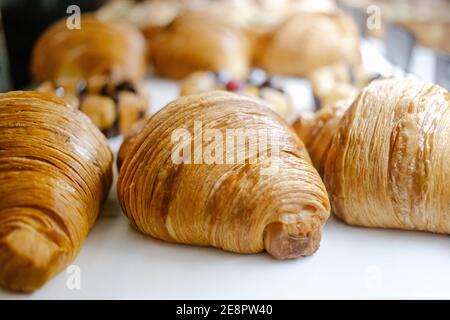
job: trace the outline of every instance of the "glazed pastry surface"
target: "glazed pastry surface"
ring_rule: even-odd
[[[222,16],[214,15],[203,12],[187,12],[177,18],[162,32],[153,38],[150,44],[152,61],[156,72],[165,77],[178,79],[186,76],[195,71],[227,71],[238,77],[245,76],[248,71],[250,60],[250,50],[248,40],[242,31],[230,21]]]
[[[284,121],[259,100],[227,92],[217,91],[179,98],[150,118],[142,127],[124,141],[120,151],[120,169],[118,183],[118,195],[123,210],[134,226],[142,232],[165,241],[196,245],[211,246],[238,253],[257,253],[265,250],[275,258],[284,259],[310,255],[318,249],[323,226],[329,215],[329,203],[325,188],[317,172],[312,165],[303,144]],[[235,149],[224,148],[223,152],[217,152],[216,157],[222,155],[223,161],[208,162],[191,159],[191,163],[173,162],[172,154],[187,144],[186,140],[171,140],[175,129],[184,128],[192,134],[192,155],[208,149],[209,142],[194,135],[194,121],[202,121],[202,130],[217,129],[224,134],[229,129],[268,130],[277,137],[272,143],[268,143],[255,153],[249,152],[234,153]],[[246,150],[255,150],[255,141],[248,138]],[[227,152],[234,156],[235,162],[227,164],[226,159]],[[275,156],[275,148],[279,149],[279,155]]]
[[[254,63],[271,74],[278,74],[294,76],[306,76],[316,69],[331,64],[342,62],[352,65],[358,64],[360,60],[359,43],[359,37],[357,29],[352,20],[342,13],[324,13],[302,12],[291,17],[261,38],[255,50]]]
[[[328,150],[322,150],[315,159],[316,165],[323,170],[325,182],[335,214],[349,224],[371,227],[392,228],[427,231],[437,233],[450,233],[450,143],[450,95],[446,90],[436,85],[412,79],[390,79],[375,81],[365,88],[344,115],[337,109],[329,113],[330,117],[326,121],[318,114],[316,124],[299,128],[302,134],[313,138],[306,143],[319,146],[320,141],[313,142],[314,138],[323,140],[323,145],[329,145]],[[313,129],[308,134],[308,127]],[[328,144],[331,135],[332,143]]]
[[[74,259],[96,219],[102,204],[108,193],[112,178],[111,166],[112,156],[106,140],[85,115],[68,106],[61,100],[44,93],[18,91],[0,95],[0,281],[0,285],[8,289],[29,292],[37,289],[63,269]]]

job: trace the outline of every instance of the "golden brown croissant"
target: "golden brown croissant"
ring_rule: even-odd
[[[248,40],[244,33],[236,26],[225,18],[204,12],[187,12],[174,20],[164,31],[153,38],[150,44],[152,62],[157,73],[170,78],[182,78],[195,71],[209,70],[216,71],[227,71],[238,77],[246,76],[250,61],[250,50]]]
[[[40,82],[48,80],[55,81],[65,78],[88,79],[93,76],[107,76],[110,82],[115,82],[127,80],[140,80],[145,74],[145,40],[138,30],[131,26],[123,23],[111,23],[103,22],[90,15],[81,15],[81,29],[71,29],[67,28],[65,19],[58,22],[48,28],[39,38],[34,48],[32,56],[32,74],[36,81]]]
[[[12,290],[29,292],[38,288],[68,265],[75,257],[96,219],[101,205],[108,193],[111,184],[112,174],[111,168],[112,156],[105,138],[83,114],[66,105],[63,101],[47,94],[34,92],[12,92],[0,95],[0,281],[0,285]]]
[[[327,65],[342,62],[352,65],[359,63],[360,58],[358,30],[351,19],[342,13],[336,13],[302,12],[291,17],[261,38],[255,50],[254,63],[272,74],[279,74],[295,76],[306,76],[314,70]]]
[[[329,203],[325,188],[317,172],[313,167],[303,144],[283,120],[259,100],[223,91],[218,91],[183,97],[175,100],[149,119],[142,129],[126,139],[119,154],[121,163],[118,182],[118,195],[123,210],[134,226],[142,232],[165,241],[216,247],[239,253],[256,253],[265,250],[275,257],[281,259],[310,255],[318,249],[321,236],[321,229],[329,215]],[[239,142],[228,148],[223,146],[226,140],[215,139],[215,147],[211,150],[211,142],[207,137],[200,141],[198,125],[205,134],[212,129],[218,136],[230,134],[230,130],[246,130],[237,135],[244,138],[244,150],[238,149]],[[178,129],[193,136],[193,149],[189,140],[173,138]],[[276,139],[266,140],[260,138],[255,141],[255,131],[272,133]],[[173,158],[181,148],[187,147],[181,162]]]
[[[36,90],[50,93],[54,93],[89,116],[99,129],[108,137],[126,132],[132,125],[136,121],[143,117],[148,110],[149,102],[147,94],[140,89],[138,83],[145,74],[145,41],[137,29],[124,23],[109,23],[100,21],[89,15],[81,15],[81,29],[67,29],[65,19],[47,29],[39,39],[33,51],[32,70],[35,80],[44,81]]]
[[[297,128],[303,137],[310,137],[306,143],[314,147],[323,143],[324,150],[318,151],[318,147],[312,149],[316,165],[322,169],[334,212],[347,223],[363,226],[427,231],[437,233],[450,233],[450,142],[450,95],[446,90],[436,85],[409,79],[375,80],[367,86],[344,114],[340,108],[319,111],[316,118],[316,124],[303,126],[299,122]]]

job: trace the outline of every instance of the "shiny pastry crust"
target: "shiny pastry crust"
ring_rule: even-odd
[[[176,18],[162,33],[154,37],[150,43],[152,60],[156,72],[165,77],[180,79],[195,71],[209,70],[216,71],[225,70],[238,77],[244,77],[248,70],[250,61],[250,50],[248,40],[241,30],[225,18],[203,12],[188,12]]]
[[[371,227],[391,228],[427,231],[437,233],[450,233],[450,165],[450,93],[439,86],[411,79],[390,79],[374,81],[366,87],[343,116],[338,125],[328,125],[325,130],[335,131],[330,147],[322,152],[324,158],[315,160],[323,166],[326,186],[336,215],[349,224]],[[331,133],[327,133],[325,141],[327,141]],[[336,113],[337,118],[341,117],[340,113]]]
[[[9,92],[0,96],[0,285],[8,289],[29,292],[37,289],[68,265],[76,256],[95,220],[110,188],[112,177],[111,165],[112,155],[105,138],[83,114],[64,104],[62,100],[48,94],[33,92]]]
[[[256,50],[254,59],[257,66],[272,74],[278,74],[294,76],[306,76],[318,68],[339,62],[343,62],[354,65],[360,62],[359,40],[358,31],[351,18],[341,13],[333,13],[305,12],[296,14],[282,23],[276,28],[261,38]]]
[[[36,44],[32,56],[32,74],[36,81],[57,80],[67,77],[81,79],[87,79],[95,75],[108,75],[111,81],[132,80],[139,80],[144,76],[146,67],[145,56],[145,40],[138,30],[132,26],[121,23],[109,23],[100,21],[89,15],[81,15],[81,29],[68,29],[66,25],[66,19],[61,20],[50,27],[41,35]]]
[[[239,253],[256,253],[265,250],[277,259],[284,259],[310,255],[318,249],[322,228],[329,215],[329,205],[326,191],[317,172],[312,166],[303,144],[283,120],[266,106],[256,99],[226,92],[218,91],[183,97],[175,100],[149,119],[142,130],[124,140],[121,165],[118,182],[118,196],[123,210],[134,226],[142,232],[165,241],[196,245],[211,246]],[[221,130],[242,128],[249,129],[271,129],[281,140],[278,170],[273,174],[264,174],[262,170],[269,165],[270,159],[261,155],[257,163],[250,164],[248,157],[240,164],[174,164],[171,159],[172,147],[171,136],[175,129],[185,128],[191,132],[194,120],[202,120],[203,130],[214,128]]]

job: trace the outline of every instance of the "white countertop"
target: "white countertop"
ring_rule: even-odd
[[[280,299],[355,298],[360,299],[383,298],[450,298],[450,236],[416,232],[368,229],[349,226],[332,217],[324,227],[321,247],[316,254],[310,257],[288,261],[276,261],[266,254],[242,255],[225,252],[217,249],[170,244],[147,237],[132,229],[121,211],[117,199],[114,187],[100,217],[73,265],[53,279],[43,288],[32,294],[15,294],[0,289],[0,299],[18,298],[31,299]],[[145,84],[152,94],[152,112],[176,97],[178,90],[176,84],[167,80],[149,79]],[[305,110],[312,105],[306,81],[288,79],[286,83],[290,92],[294,94],[298,111]],[[74,271],[79,275],[80,288],[72,288]],[[120,138],[111,140],[112,148],[116,150],[120,144]],[[379,57],[369,58],[372,65]]]

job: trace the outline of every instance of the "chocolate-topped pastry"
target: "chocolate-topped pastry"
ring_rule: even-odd
[[[347,64],[341,63],[321,68],[313,72],[309,78],[313,92],[316,109],[318,109],[331,104],[337,101],[342,100],[352,99],[356,97],[361,89],[368,85],[372,81],[381,78],[382,74],[370,72],[361,66],[351,66]]]
[[[108,137],[112,137],[121,134],[125,134],[135,122],[144,117],[147,113],[149,102],[148,96],[132,81],[124,81],[117,83],[106,82],[102,85],[98,84],[99,79],[85,80],[76,80],[70,81],[66,79],[60,83],[48,81],[41,84],[37,89],[37,91],[53,93],[60,97],[73,107],[80,110],[87,115],[100,130]]]
[[[282,87],[276,83],[275,79],[267,76],[265,72],[259,69],[254,69],[246,79],[239,79],[231,77],[227,72],[196,72],[191,74],[182,81],[180,87],[180,95],[183,96],[198,93],[216,90],[223,90],[261,98],[267,102],[272,109],[284,117],[288,117],[292,112],[293,108],[291,98],[287,92]]]

